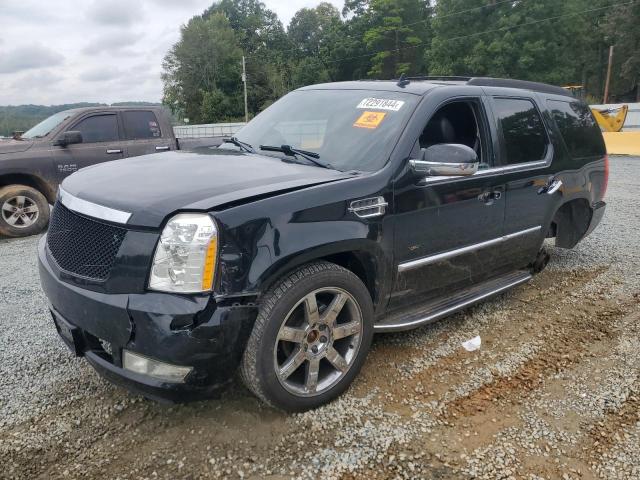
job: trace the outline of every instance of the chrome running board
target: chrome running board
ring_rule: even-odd
[[[387,332],[407,330],[426,324],[431,323],[483,300],[503,292],[530,280],[532,276],[528,271],[516,271],[484,282],[456,293],[453,297],[440,298],[414,308],[395,313],[374,325],[374,332]]]

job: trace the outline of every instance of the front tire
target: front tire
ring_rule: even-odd
[[[31,187],[23,185],[10,185],[0,188],[0,235],[11,237],[21,237],[33,235],[39,233],[45,229],[49,221],[50,212],[47,200],[42,193]]]
[[[246,386],[259,398],[272,406],[288,411],[304,411],[330,402],[346,390],[360,370],[370,347],[373,334],[373,307],[370,294],[360,279],[349,270],[329,262],[318,262],[303,266],[285,277],[266,293],[262,301],[255,324],[244,353],[241,366],[241,376]]]

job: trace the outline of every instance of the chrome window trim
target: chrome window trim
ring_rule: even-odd
[[[84,200],[72,195],[61,188],[59,189],[59,198],[61,203],[70,210],[94,218],[121,224],[126,224],[132,215],[131,213],[107,207],[91,202]]]
[[[422,184],[440,182],[440,181],[457,180],[472,178],[494,174],[509,173],[523,171],[531,169],[543,168],[548,166],[551,164],[546,160],[536,161],[490,168],[489,169],[479,170],[474,174],[467,176],[443,176],[425,177],[421,182]]]
[[[505,242],[522,236],[534,233],[541,230],[542,226],[536,226],[489,240],[452,250],[402,263],[398,264],[398,273],[402,273],[410,270],[452,258],[453,257]]]

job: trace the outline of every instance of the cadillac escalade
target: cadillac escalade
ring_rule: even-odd
[[[57,331],[76,356],[83,356],[105,377],[153,399],[177,401],[206,397],[228,382],[237,370],[249,390],[268,404],[289,411],[307,410],[332,400],[345,391],[363,365],[374,333],[406,330],[424,325],[530,280],[548,262],[542,241],[553,237],[557,246],[570,249],[595,228],[604,214],[608,164],[603,138],[587,106],[558,87],[523,81],[486,78],[417,77],[390,81],[361,81],[308,86],[282,97],[221,146],[194,152],[170,152],[89,167],[63,180],[48,231],[39,244],[40,277]]]

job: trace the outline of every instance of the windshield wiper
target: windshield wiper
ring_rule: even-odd
[[[266,151],[272,151],[281,152],[289,156],[293,156],[298,155],[302,157],[316,165],[323,168],[332,169],[337,170],[329,164],[318,161],[321,156],[317,153],[298,149],[285,144],[278,147],[279,146],[260,145],[259,149]]]
[[[249,153],[255,153],[255,150],[251,144],[244,142],[240,140],[237,137],[233,136],[228,138],[223,138],[223,142],[233,144],[237,146],[241,149]]]

